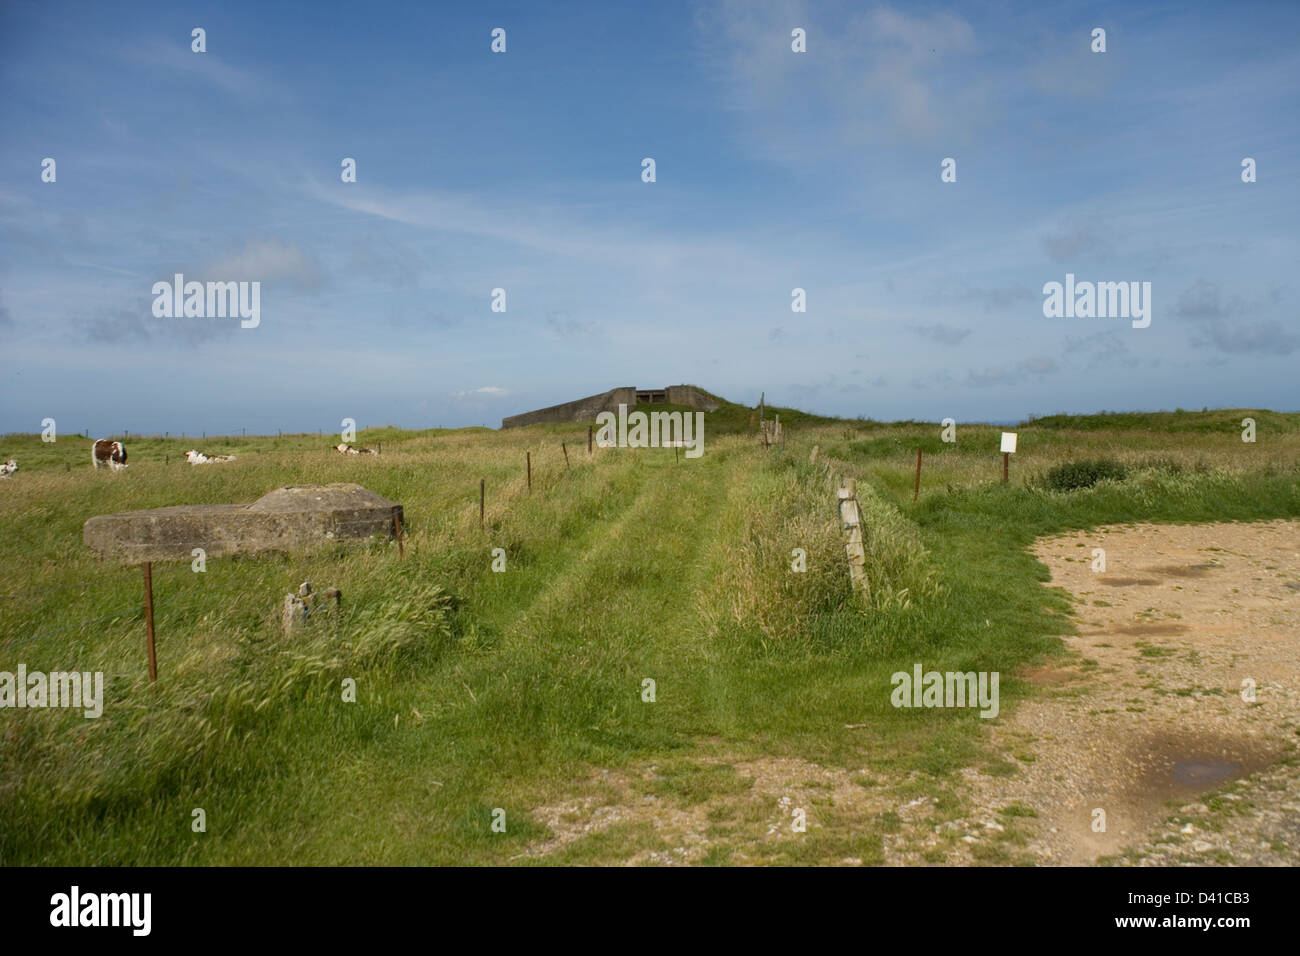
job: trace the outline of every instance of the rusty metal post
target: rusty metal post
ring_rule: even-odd
[[[1007,483],[1008,479],[1009,459],[1009,453],[1004,452],[1003,455],[1004,459],[1003,464],[1003,477],[1002,479],[1003,483]]]
[[[150,682],[155,682],[157,677],[157,669],[155,643],[155,633],[153,609],[151,562],[145,562],[143,566],[145,609],[147,637],[147,648]]]
[[[526,451],[527,474],[527,486],[530,493],[531,493],[532,484],[531,469],[531,451],[527,452]]]
[[[593,451],[593,426],[589,425],[588,430],[588,453],[590,457]]]

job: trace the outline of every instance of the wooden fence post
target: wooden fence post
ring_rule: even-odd
[[[151,568],[151,562],[144,562],[143,567],[145,607],[147,638],[147,648],[150,682],[155,682],[157,677],[157,668],[156,657]]]
[[[531,494],[532,483],[531,472],[531,451],[526,452],[527,476],[527,484],[528,490]]]
[[[922,463],[922,449],[918,446],[914,497],[914,504],[917,502],[919,494],[919,488]]]
[[[588,451],[589,457],[593,452],[593,426],[589,425],[588,430]]]
[[[563,450],[566,466],[566,472],[569,468],[569,459],[567,453],[567,448],[566,443],[562,442],[562,452]]]
[[[862,593],[864,598],[869,599],[870,590],[866,567],[864,539],[859,506],[856,497],[856,482],[854,478],[845,478],[838,489],[839,509],[853,589]]]
[[[395,534],[399,550],[399,560],[404,560],[404,553],[403,530],[399,510],[394,508],[392,515]]]
[[[484,526],[485,502],[485,479],[480,479],[480,529],[482,530]]]
[[[1004,461],[1003,462],[1003,477],[1002,479],[1003,483],[1007,483],[1008,479],[1009,461],[1009,453],[1005,452],[1003,454]]]

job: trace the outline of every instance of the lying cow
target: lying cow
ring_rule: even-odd
[[[192,449],[186,452],[186,459],[191,465],[195,465],[211,463],[221,463],[235,460],[235,455],[227,455],[209,456]]]
[[[16,460],[11,458],[0,467],[0,478],[8,478],[17,471],[18,466]]]
[[[364,448],[358,449],[345,443],[335,446],[335,450],[342,454],[359,455],[363,455],[367,454],[371,455],[378,454],[375,450]]]
[[[92,446],[92,464],[97,469],[105,464],[110,470],[115,472],[127,466],[127,453],[122,442],[105,439],[95,440]]]

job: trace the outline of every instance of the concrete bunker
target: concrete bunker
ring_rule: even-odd
[[[630,407],[646,404],[674,404],[705,412],[716,412],[721,405],[712,396],[695,386],[679,385],[653,388],[618,387],[603,393],[503,418],[502,429],[538,424],[549,424],[592,421],[601,412],[617,413],[620,403]]]
[[[169,560],[191,560],[193,548],[203,548],[207,557],[275,551],[294,552],[307,550],[341,540],[362,539],[377,535],[392,539],[396,533],[395,523],[403,520],[402,506],[352,482],[282,487],[249,504],[181,505],[92,517],[84,523],[83,542],[102,557],[115,557],[129,564]]]

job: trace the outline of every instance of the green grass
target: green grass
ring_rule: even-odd
[[[1028,692],[1014,671],[1057,652],[1071,622],[1069,605],[1027,550],[1037,535],[1115,522],[1249,520],[1300,515],[1296,417],[1258,413],[1260,443],[1147,417],[1131,431],[1038,421],[1023,428],[1010,484],[1001,484],[995,427],[959,425],[956,445],[938,442],[939,425],[831,421],[780,409],[788,446],[760,449],[746,407],[728,404],[709,417],[705,457],[679,461],[671,449],[607,450],[587,458],[585,424],[494,430],[363,431],[355,444],[384,447],[378,459],[343,459],[314,436],[129,440],[131,467],[119,476],[89,468],[89,441],[6,435],[0,453],[21,463],[0,499],[0,670],[103,670],[107,701],[102,719],[56,710],[6,710],[0,740],[0,864],[609,863],[666,850],[644,820],[589,834],[544,858],[520,855],[548,835],[537,808],[567,799],[604,770],[658,771],[629,801],[649,795],[681,809],[756,799],[736,763],[782,755],[881,775],[921,771],[920,792],[948,794],[947,777],[970,764],[1014,773],[1014,764],[982,750],[977,713],[892,708],[890,674],[921,662],[926,669],[1000,671],[1003,714]],[[182,503],[248,501],[282,484],[354,480],[405,505],[406,561],[382,540],[303,555],[210,559],[203,575],[178,562],[153,569],[161,678],[154,688],[145,679],[140,571],[100,561],[81,545],[81,524],[94,514]],[[768,859],[788,863],[881,862],[887,814],[867,833],[832,812],[818,812],[816,828],[773,846]],[[859,479],[873,592],[866,603],[848,587],[833,493],[808,455],[814,443]],[[1127,461],[1130,477],[1063,494],[1030,487],[1027,479],[1072,456],[1107,453]],[[344,590],[344,608],[288,638],[278,629],[279,599],[302,579]],[[240,456],[232,465],[192,468],[177,461],[186,448]],[[718,866],[762,854],[738,844],[711,847],[704,862]],[[917,442],[927,451],[921,502],[911,504]],[[478,531],[478,478],[488,482],[487,529]],[[794,547],[807,551],[808,572],[789,570]],[[193,808],[207,811],[207,833],[190,830]],[[508,571],[489,570],[494,547],[506,550]],[[534,488],[524,486],[524,452],[533,453]],[[343,679],[357,681],[357,703],[342,702]],[[1158,455],[1189,467],[1132,466]],[[640,698],[646,678],[656,681],[655,703]],[[492,831],[494,810],[505,811],[506,832]]]

